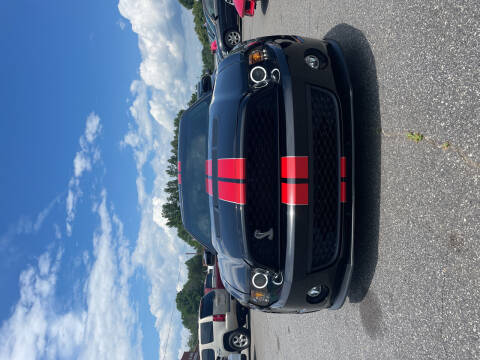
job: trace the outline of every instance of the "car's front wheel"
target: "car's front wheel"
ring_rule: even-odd
[[[250,344],[250,335],[248,331],[248,330],[241,328],[238,329],[233,331],[229,334],[228,342],[231,348],[235,351],[240,351],[247,348]]]
[[[241,35],[239,32],[239,31],[234,30],[230,30],[226,32],[225,37],[225,41],[227,46],[231,48],[235,47],[237,44],[241,42]]]

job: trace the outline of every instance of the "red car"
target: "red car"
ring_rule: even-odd
[[[230,3],[233,1],[233,5],[234,5],[240,17],[244,17],[245,15],[249,16],[253,16],[254,14],[255,9],[256,5],[256,0],[225,0]]]
[[[204,295],[215,289],[224,289],[224,286],[220,276],[219,267],[218,269],[218,264],[215,260],[215,266],[212,271],[208,272],[205,278],[204,287]]]

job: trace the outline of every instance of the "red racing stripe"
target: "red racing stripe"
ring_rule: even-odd
[[[308,179],[308,156],[290,156],[286,157],[281,157],[281,178],[298,179]]]
[[[245,158],[237,158],[233,159],[218,159],[218,178],[238,179],[240,180],[245,179]]]
[[[206,168],[206,175],[208,176],[212,176],[212,160],[206,160],[205,166]]]
[[[345,203],[347,202],[346,195],[347,190],[346,186],[346,182],[342,181],[341,183],[341,187],[340,198],[341,203]]]
[[[181,163],[182,162],[178,161],[177,172],[178,170],[178,184],[179,184],[183,183],[181,181]]]
[[[308,205],[308,184],[306,183],[295,184],[287,183],[281,183],[281,193],[282,203],[290,205]]]
[[[206,178],[206,192],[211,196],[213,196],[213,188],[212,179],[208,178]]]
[[[346,162],[346,157],[341,157],[341,178],[345,178],[347,177]]]
[[[222,181],[218,181],[218,198],[225,201],[234,203],[244,205],[246,201],[245,190],[245,183],[235,183]]]

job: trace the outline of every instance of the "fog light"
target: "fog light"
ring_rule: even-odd
[[[275,273],[272,278],[272,282],[274,285],[279,286],[283,284],[283,277],[282,273]]]
[[[278,68],[276,68],[271,71],[271,77],[274,81],[278,83],[280,80],[280,72]]]
[[[308,290],[306,294],[307,296],[307,301],[311,303],[320,303],[322,302],[328,297],[329,291],[328,287],[321,285],[320,285],[312,287],[310,290]]]
[[[309,55],[305,57],[305,61],[307,65],[311,68],[316,70],[319,69],[320,63],[320,62],[317,56],[313,55]]]
[[[316,286],[312,288],[307,292],[307,295],[313,298],[319,296],[321,293],[321,286]]]

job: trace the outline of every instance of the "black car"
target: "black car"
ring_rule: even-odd
[[[352,92],[347,68],[340,48],[333,40],[322,41],[291,36],[270,36],[240,44],[219,66],[213,93],[197,102],[181,119],[178,151],[183,182],[179,187],[182,217],[186,229],[196,238],[214,247],[225,288],[243,304],[266,311],[277,312],[308,312],[324,308],[339,309],[346,298],[353,268],[354,164]]]
[[[218,51],[222,52],[222,56],[224,56],[232,49],[241,42],[240,19],[234,7],[222,0],[202,0],[203,7],[203,11],[206,21],[207,30],[213,23],[215,27],[215,36],[217,43]]]

